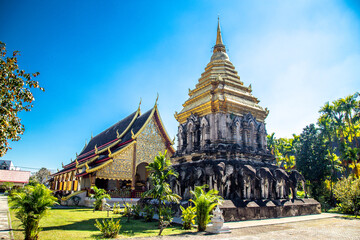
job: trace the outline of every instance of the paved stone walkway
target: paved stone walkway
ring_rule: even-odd
[[[134,238],[134,240],[158,240],[162,239],[177,240],[183,239],[200,240],[269,240],[276,239],[305,240],[312,239],[316,240],[341,239],[349,239],[360,240],[360,220],[356,219],[349,219],[343,218],[338,214],[331,214],[323,213],[325,214],[293,217],[274,219],[259,220],[225,223],[225,225],[231,229],[231,232],[219,234],[199,233],[191,233],[159,237],[145,238]]]
[[[7,196],[5,196],[1,194],[0,197],[0,239],[10,239],[10,230],[8,222],[8,205]]]

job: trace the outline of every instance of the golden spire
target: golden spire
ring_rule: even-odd
[[[223,45],[223,43],[221,33],[220,23],[219,16],[218,17],[218,21],[217,34],[216,45],[221,45],[219,44]]]
[[[217,34],[216,43],[213,50],[214,54],[216,52],[222,52],[226,53],[225,45],[223,43],[221,32],[220,23],[219,16],[218,19]]]

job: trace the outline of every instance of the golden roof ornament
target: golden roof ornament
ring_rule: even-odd
[[[141,108],[142,98],[140,97],[139,107],[138,108],[139,114],[141,114]]]
[[[120,135],[118,131],[119,130],[116,130],[117,138],[120,139]]]
[[[62,168],[64,168],[64,165],[62,161]]]
[[[85,164],[86,170],[87,173],[89,169],[88,163],[87,165],[87,161]]]
[[[99,154],[98,153],[97,145],[96,144],[94,148],[95,150],[95,154]]]
[[[108,150],[108,157],[111,158],[112,156],[111,157],[112,153],[110,149],[110,147],[106,150]]]
[[[77,160],[77,159],[75,159],[76,167],[77,169],[79,164]]]
[[[154,107],[156,107],[157,106],[157,102],[159,97],[159,93],[157,93],[157,96]]]
[[[131,131],[132,139],[135,139],[135,136],[132,128]]]

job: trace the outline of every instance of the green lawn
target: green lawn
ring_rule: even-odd
[[[93,209],[83,208],[78,208],[76,209],[53,209],[49,210],[47,215],[43,217],[40,224],[43,229],[39,235],[39,239],[64,239],[68,240],[73,239],[97,239],[101,238],[100,231],[94,226],[95,222],[95,219],[107,219],[107,211],[99,211],[93,212]],[[155,236],[158,234],[159,230],[157,227],[157,222],[146,222],[142,219],[136,220],[131,219],[130,222],[126,222],[127,218],[110,213],[109,218],[113,217],[115,219],[121,218],[122,227],[119,233],[118,238],[138,237]],[[24,239],[22,228],[20,226],[20,221],[15,217],[15,213],[12,209],[11,214],[12,227],[15,239]],[[184,233],[185,231],[181,229],[181,226],[174,225],[174,226],[169,227],[163,231],[163,235],[168,235]]]

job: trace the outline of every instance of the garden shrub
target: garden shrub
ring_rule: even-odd
[[[91,188],[94,192],[94,194],[91,194],[90,197],[95,199],[94,206],[94,210],[98,210],[102,211],[103,209],[102,200],[106,198],[111,199],[111,196],[107,193],[105,189],[97,188],[96,186],[92,186]]]
[[[194,194],[194,199],[189,199],[194,203],[196,210],[196,217],[198,225],[198,231],[204,231],[206,230],[206,226],[210,221],[211,217],[210,213],[217,205],[221,203],[222,199],[222,197],[218,195],[218,191],[212,189],[207,192],[204,191],[205,188],[208,188],[208,185],[205,185],[201,186],[195,186],[195,187],[194,191],[190,191],[193,196]]]
[[[101,232],[104,238],[116,238],[122,226],[120,224],[120,220],[116,221],[111,218],[112,219],[103,219],[101,224],[96,218],[95,228],[96,226]]]
[[[124,209],[123,214],[126,218],[127,216],[127,220],[129,223],[130,219],[131,215],[132,217],[132,204],[130,204],[126,202],[124,205]]]
[[[56,198],[52,194],[51,190],[47,189],[43,184],[38,184],[34,186],[30,185],[26,186],[22,189],[10,196],[10,204],[11,208],[16,209],[16,216],[21,222],[25,232],[25,240],[34,240],[38,239],[38,235],[41,230],[39,223],[41,219],[46,213],[48,209],[56,203]]]
[[[154,208],[152,207],[154,206],[149,205],[145,205],[144,210],[144,218],[146,222],[151,222],[153,219],[155,212]]]
[[[120,214],[121,213],[120,204],[118,203],[119,204],[115,203],[114,202],[113,209],[113,214]]]
[[[196,207],[189,206],[185,209],[184,207],[180,206],[182,213],[181,217],[183,222],[183,227],[186,231],[187,230],[191,229],[191,226],[195,224],[195,220],[194,219],[196,216]]]
[[[343,178],[336,183],[334,187],[334,194],[336,198],[339,202],[338,206],[341,211],[345,213],[356,214],[360,213],[359,212],[360,206],[360,179],[356,179],[351,176],[347,178]]]
[[[140,205],[139,204],[135,204],[133,205],[132,206],[132,210],[131,208],[132,212],[132,215],[134,219],[139,219],[141,216],[141,211],[142,213],[141,209],[142,210]]]

